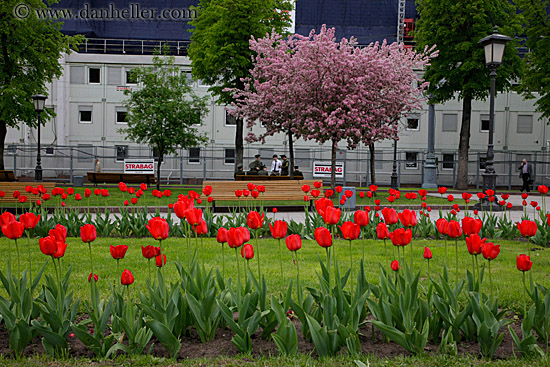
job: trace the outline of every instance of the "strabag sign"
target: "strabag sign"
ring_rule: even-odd
[[[313,178],[327,178],[331,177],[331,161],[313,161]],[[344,178],[344,162],[336,162],[335,169],[335,178]]]
[[[124,159],[124,173],[143,174],[154,174],[154,159]]]

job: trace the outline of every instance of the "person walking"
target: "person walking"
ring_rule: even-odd
[[[282,162],[281,163],[281,176],[288,176],[289,174],[289,167],[290,163],[285,154],[281,155]]]
[[[96,158],[95,163],[95,172],[97,172],[97,173],[101,172],[101,164],[99,160],[99,159]]]
[[[523,159],[522,163],[518,169],[520,172],[519,177],[522,179],[523,183],[521,190],[523,193],[523,191],[530,192],[530,187],[533,173],[532,166],[532,165],[528,163],[526,159]]]
[[[281,173],[281,163],[278,159],[278,157],[275,153],[275,155],[273,155],[273,160],[271,166],[271,175],[280,175]]]

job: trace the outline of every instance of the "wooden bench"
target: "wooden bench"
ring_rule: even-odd
[[[19,191],[22,196],[27,196],[28,200],[35,201],[40,196],[25,192],[25,186],[31,186],[34,188],[41,184],[46,188],[48,193],[51,195],[51,191],[56,185],[56,183],[52,182],[0,182],[0,191],[5,192],[5,197],[0,198],[0,203],[14,203],[18,202],[18,199],[13,197],[13,191]]]
[[[121,182],[128,183],[145,183],[148,185],[157,183],[154,174],[138,174],[122,173],[100,172],[87,172],[88,181],[96,184],[99,183],[117,183]]]
[[[12,182],[17,181],[19,180],[15,177],[14,172],[13,170],[0,170],[0,182]]]
[[[261,185],[265,186],[265,192],[261,195],[263,201],[303,201],[305,193],[300,189],[304,185],[309,185],[313,190],[315,180],[287,180],[285,181],[255,181],[254,185]],[[235,190],[240,190],[247,189],[247,183],[240,181],[203,181],[203,188],[208,185],[212,187],[212,194],[210,195],[214,201],[234,201],[238,200],[242,202],[248,201],[252,201],[259,204],[259,198],[255,199],[250,196],[246,197],[242,196],[238,199],[235,195]],[[204,201],[206,198],[203,193],[202,198]],[[312,195],[308,194],[311,201]]]
[[[248,181],[246,182],[253,181],[286,181],[290,180],[290,176],[285,176],[273,175],[269,176],[255,175],[236,175],[235,177],[235,181]],[[295,180],[304,180],[303,176],[296,176],[292,179]]]

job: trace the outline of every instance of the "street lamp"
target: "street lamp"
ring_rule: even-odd
[[[491,79],[490,94],[489,131],[488,142],[487,158],[485,171],[483,175],[483,184],[484,190],[489,189],[494,190],[496,185],[496,173],[494,167],[494,146],[493,142],[494,126],[494,108],[496,72],[497,68],[501,65],[505,48],[507,42],[511,41],[511,38],[498,33],[496,25],[492,34],[480,40],[479,43],[484,46],[486,67],[487,66],[491,67],[490,77]]]
[[[397,190],[399,187],[398,183],[397,166],[397,139],[394,139],[394,143],[393,149],[394,147],[393,156],[393,163],[392,170],[390,187],[393,189]]]
[[[37,142],[37,155],[35,173],[35,181],[41,182],[42,180],[41,154],[40,144],[41,114],[45,108],[45,100],[48,98],[44,95],[38,94],[32,96],[34,106],[35,110],[38,114]]]

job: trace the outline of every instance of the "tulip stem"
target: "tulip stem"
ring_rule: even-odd
[[[255,229],[254,232],[254,236],[256,244],[256,254],[258,261],[258,280],[261,281],[261,276],[260,261],[259,248],[258,233],[258,229]]]
[[[91,267],[92,279],[94,275],[94,271],[93,260],[91,246],[91,242],[88,242],[89,248],[90,259]]]
[[[27,231],[27,236],[28,242],[27,240],[28,246],[28,250],[29,268],[29,277],[32,283],[32,264],[31,251],[30,238],[30,234],[28,229]]]
[[[151,275],[151,258],[149,258],[148,261],[148,277],[149,283],[150,285]]]
[[[163,277],[164,277],[165,273],[164,266],[165,268],[164,259],[162,248],[162,239],[160,239],[159,242],[160,260],[162,266],[160,267],[163,269],[161,269]]]
[[[410,244],[411,252],[410,250],[411,254],[411,269],[414,273],[414,258],[413,245],[413,241],[411,240]]]
[[[296,259],[297,277],[297,296],[299,303],[299,305],[302,305],[302,291],[300,281],[300,274],[298,260],[297,251],[294,251],[295,255],[296,255]]]
[[[428,263],[427,267],[428,275],[428,279],[431,279],[430,273],[430,269],[429,264],[430,263],[429,259],[427,259]]]
[[[353,271],[352,262],[353,264],[352,257],[352,242],[353,241],[349,240],[350,258],[350,273],[351,281],[350,294],[352,293],[353,289],[354,282],[353,277]]]
[[[493,286],[492,282],[491,265],[491,261],[489,258],[488,263],[489,272],[490,286],[490,294],[491,300],[492,302],[493,294]]]
[[[472,255],[471,254],[472,260],[472,268],[474,280],[474,289],[475,287],[475,281],[476,277],[474,257],[476,256]]]
[[[279,245],[279,252],[280,266],[281,278],[284,285],[284,276],[283,272],[282,257],[282,253],[281,240],[280,238],[278,239]]]
[[[17,271],[19,275],[20,273],[20,253],[17,241],[17,239],[15,239],[15,243],[17,254]]]
[[[445,264],[447,264],[448,252],[447,239],[447,235],[444,235],[445,252]]]
[[[327,258],[328,276],[329,290],[331,289],[330,274],[330,259],[329,248],[327,247],[325,247]]]
[[[240,304],[240,292],[241,294],[240,287],[241,287],[240,282],[240,273],[239,260],[237,247],[235,247],[236,261],[238,275],[237,294],[237,303]]]
[[[225,262],[224,249],[224,245],[223,243],[221,244],[222,248],[222,261],[223,277],[225,281]]]
[[[246,259],[246,264],[245,281],[245,290],[248,285],[248,273],[250,272],[249,267],[249,261],[250,260]]]
[[[191,264],[190,243],[189,229],[189,225],[185,220],[184,224],[186,233],[187,246],[188,264],[188,270],[191,271]]]
[[[533,281],[532,272],[529,272],[529,276],[530,288],[531,292],[533,292]],[[529,259],[531,258],[530,245],[530,237],[528,237],[528,241],[527,243],[528,247],[528,251]]]
[[[456,257],[455,255],[456,271],[456,284],[458,285],[458,252],[458,247],[457,238],[455,238],[455,251]]]
[[[524,314],[523,316],[524,318],[527,317],[526,308],[527,299],[528,291],[526,286],[525,277],[525,271],[522,271],[522,281],[523,279],[524,290],[526,294],[524,305]]]

